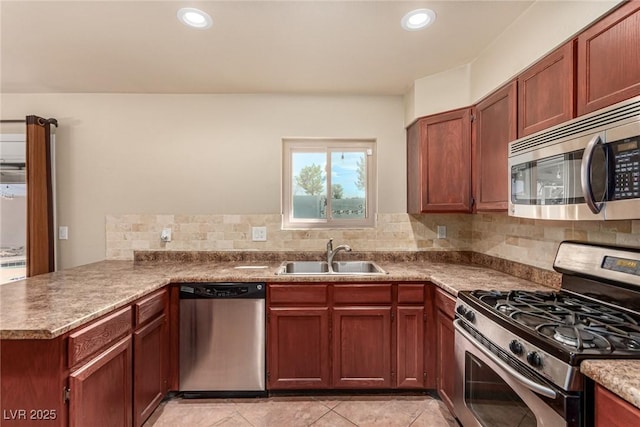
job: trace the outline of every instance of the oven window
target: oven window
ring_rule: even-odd
[[[479,423],[486,427],[537,427],[537,422],[534,414],[511,388],[488,366],[481,360],[466,352],[465,371],[465,402],[467,406],[474,414]]]

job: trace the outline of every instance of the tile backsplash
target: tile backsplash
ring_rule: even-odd
[[[550,270],[559,242],[567,239],[630,246],[640,246],[640,220],[614,221],[549,221],[512,218],[503,213],[463,214],[437,214],[409,215],[405,213],[378,214],[376,227],[372,229],[282,230],[280,214],[220,215],[136,214],[106,216],[106,259],[132,260],[134,250],[212,251],[254,250],[269,251],[322,251],[330,237],[336,244],[348,244],[356,251],[471,251]],[[267,241],[255,242],[251,240],[251,229],[254,225],[267,227]],[[172,242],[160,242],[160,232],[165,227],[172,228]],[[446,239],[437,239],[437,226],[446,226]]]

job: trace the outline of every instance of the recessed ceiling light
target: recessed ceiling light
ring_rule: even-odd
[[[191,27],[201,29],[205,29],[211,27],[212,23],[212,18],[207,13],[195,8],[182,8],[178,10],[177,15],[178,19],[184,24]]]
[[[408,31],[414,31],[419,30],[425,28],[433,23],[436,19],[436,15],[434,11],[430,9],[417,9],[407,13],[401,20],[401,24],[404,29]]]

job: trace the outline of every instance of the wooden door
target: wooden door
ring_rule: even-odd
[[[105,427],[127,427],[132,425],[131,379],[132,375],[132,344],[131,337],[127,336],[70,374],[69,381],[70,392],[69,413],[69,426],[74,427],[98,426]]]
[[[419,184],[421,188],[421,212],[470,212],[472,208],[471,197],[471,116],[469,107],[424,118],[420,122],[420,154],[421,175]]]
[[[269,309],[268,320],[268,386],[269,390],[286,389],[322,389],[330,387],[329,312],[328,307],[311,308],[273,307]]]
[[[509,197],[508,190],[508,182],[510,175],[508,168],[508,143],[517,138],[517,81],[513,81],[495,92],[477,104],[475,112],[476,119],[474,123],[475,131],[474,164],[473,168],[475,176],[475,198],[477,211],[506,211]]]
[[[154,320],[134,332],[134,360],[133,399],[134,425],[137,427],[141,426],[157,407],[167,392],[168,370],[168,328],[166,315],[162,314]]]
[[[578,87],[577,112],[579,116],[630,98],[640,94],[640,1],[629,1],[579,35],[578,40]]]
[[[575,88],[574,43],[570,41],[535,64],[522,73],[518,78],[518,137],[529,135],[571,119],[575,117],[574,98]]]
[[[407,129],[407,213],[414,214],[418,214],[422,212],[422,167],[423,169],[420,141],[420,134],[421,122],[417,121]]]
[[[439,290],[436,293],[436,330],[437,360],[436,364],[437,376],[436,380],[437,386],[437,392],[453,414],[453,400],[455,385],[455,344],[453,322],[455,310],[455,300],[450,296]]]
[[[333,311],[332,324],[333,372],[333,388],[392,388],[391,369],[391,307],[335,307]]]
[[[425,311],[424,306],[397,306],[396,334],[397,346],[396,360],[397,366],[397,388],[424,388],[426,374],[424,364],[424,335]]]

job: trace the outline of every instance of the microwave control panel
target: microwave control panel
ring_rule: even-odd
[[[612,142],[608,144],[612,149],[615,160],[615,186],[613,200],[640,198],[640,136],[634,137]]]

